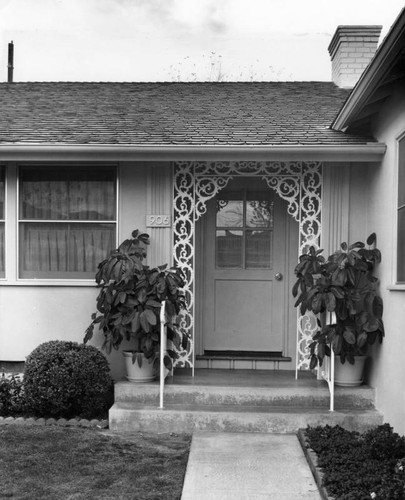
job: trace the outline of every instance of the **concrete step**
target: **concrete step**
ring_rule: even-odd
[[[318,408],[329,409],[330,399],[329,390],[325,384],[315,388],[298,386],[294,387],[255,387],[196,385],[183,385],[167,384],[164,389],[164,405],[180,404],[204,406],[210,406],[233,405],[245,407],[263,407],[308,408]],[[115,384],[115,402],[132,403],[134,407],[141,405],[159,406],[159,384],[155,382],[144,384],[135,384],[125,381]],[[374,409],[374,390],[367,386],[348,388],[335,388],[335,409]]]
[[[198,430],[221,432],[253,432],[276,433],[294,433],[308,425],[312,426],[323,425],[340,425],[350,430],[364,431],[366,429],[383,423],[381,414],[373,409],[354,409],[331,412],[325,409],[263,406],[197,405],[165,404],[164,409],[160,409],[155,406],[141,405],[135,407],[133,402],[121,402],[114,403],[109,413],[109,426],[111,430],[123,432],[160,432],[191,433]]]
[[[382,423],[382,417],[374,408],[374,390],[367,386],[335,388],[335,412],[329,412],[330,396],[326,381],[318,380],[312,373],[302,373],[296,381],[293,372],[276,371],[271,373],[263,371],[227,370],[197,370],[194,378],[186,372],[182,372],[167,381],[164,390],[164,409],[159,409],[159,382],[136,384],[124,381],[115,384],[115,403],[110,412],[110,429],[120,431],[181,432],[192,432],[199,430],[238,432],[295,432],[302,427],[328,424],[333,425],[339,424],[347,428],[359,430]]]

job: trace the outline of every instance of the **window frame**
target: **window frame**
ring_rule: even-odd
[[[115,246],[117,245],[119,233],[118,223],[119,219],[119,195],[120,191],[119,180],[120,175],[119,168],[119,164],[108,162],[75,163],[61,162],[53,163],[41,162],[25,162],[16,164],[15,181],[15,212],[16,216],[15,229],[15,258],[14,267],[15,271],[14,275],[16,284],[33,285],[53,285],[76,286],[95,286],[95,282],[94,278],[82,277],[42,277],[38,278],[20,277],[20,229],[22,223],[31,222],[31,219],[22,219],[20,211],[20,196],[21,172],[22,168],[48,167],[57,169],[59,168],[80,167],[84,169],[93,169],[99,166],[107,167],[113,170],[115,177],[115,219],[107,221],[96,221],[92,220],[76,221],[80,223],[102,224],[106,223],[115,225],[115,229],[114,233],[115,239]],[[70,220],[51,220],[47,222],[58,223],[70,223]],[[48,221],[44,219],[42,220],[35,220],[35,222],[45,223]]]
[[[396,138],[396,167],[397,165],[396,174],[396,203],[395,212],[396,216],[395,237],[395,256],[394,263],[395,289],[405,289],[405,276],[403,280],[399,280],[399,251],[400,229],[399,225],[400,217],[400,211],[405,212],[405,203],[400,204],[400,189],[405,190],[405,132],[404,132]],[[401,159],[403,163],[403,168],[401,173]],[[403,149],[403,152],[401,156],[401,149]],[[402,182],[400,187],[400,177]]]
[[[7,190],[7,165],[0,163],[0,174],[2,170],[4,174],[4,197],[3,214],[3,218],[0,218],[0,223],[4,224],[4,247],[3,251],[4,257],[4,276],[0,276],[0,282],[3,281],[3,282],[7,280]]]

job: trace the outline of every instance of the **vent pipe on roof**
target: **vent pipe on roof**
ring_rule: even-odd
[[[13,81],[13,76],[14,64],[13,66],[14,60],[14,48],[13,41],[11,41],[8,45],[8,83],[12,83]]]

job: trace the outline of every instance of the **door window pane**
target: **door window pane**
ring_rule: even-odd
[[[246,226],[252,228],[267,228],[269,229],[273,227],[273,203],[265,200],[259,201],[261,200],[247,201],[246,212]]]
[[[237,192],[224,192],[217,201],[216,230],[216,267],[234,269],[271,269],[272,239],[274,220],[274,204],[272,200],[272,193],[268,191],[249,191],[242,189]]]
[[[243,232],[241,231],[217,230],[216,235],[216,264],[218,268],[241,268],[242,264]]]
[[[272,231],[246,231],[246,269],[269,269],[272,267],[271,258],[272,236]]]
[[[217,208],[217,227],[225,227],[229,228],[236,227],[243,227],[243,200],[224,200],[222,199],[218,201]]]
[[[94,279],[98,264],[115,248],[116,220],[116,172],[114,167],[52,167],[21,167],[20,172],[20,191],[19,206],[20,212],[19,235],[19,277],[31,279],[57,278],[62,279]]]

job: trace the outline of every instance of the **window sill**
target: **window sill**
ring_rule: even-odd
[[[395,284],[387,287],[388,290],[391,291],[405,291],[405,284]]]
[[[10,281],[12,280],[0,279],[0,286],[54,286],[77,287],[90,287],[95,288],[96,284],[94,280],[38,280],[18,280]]]

